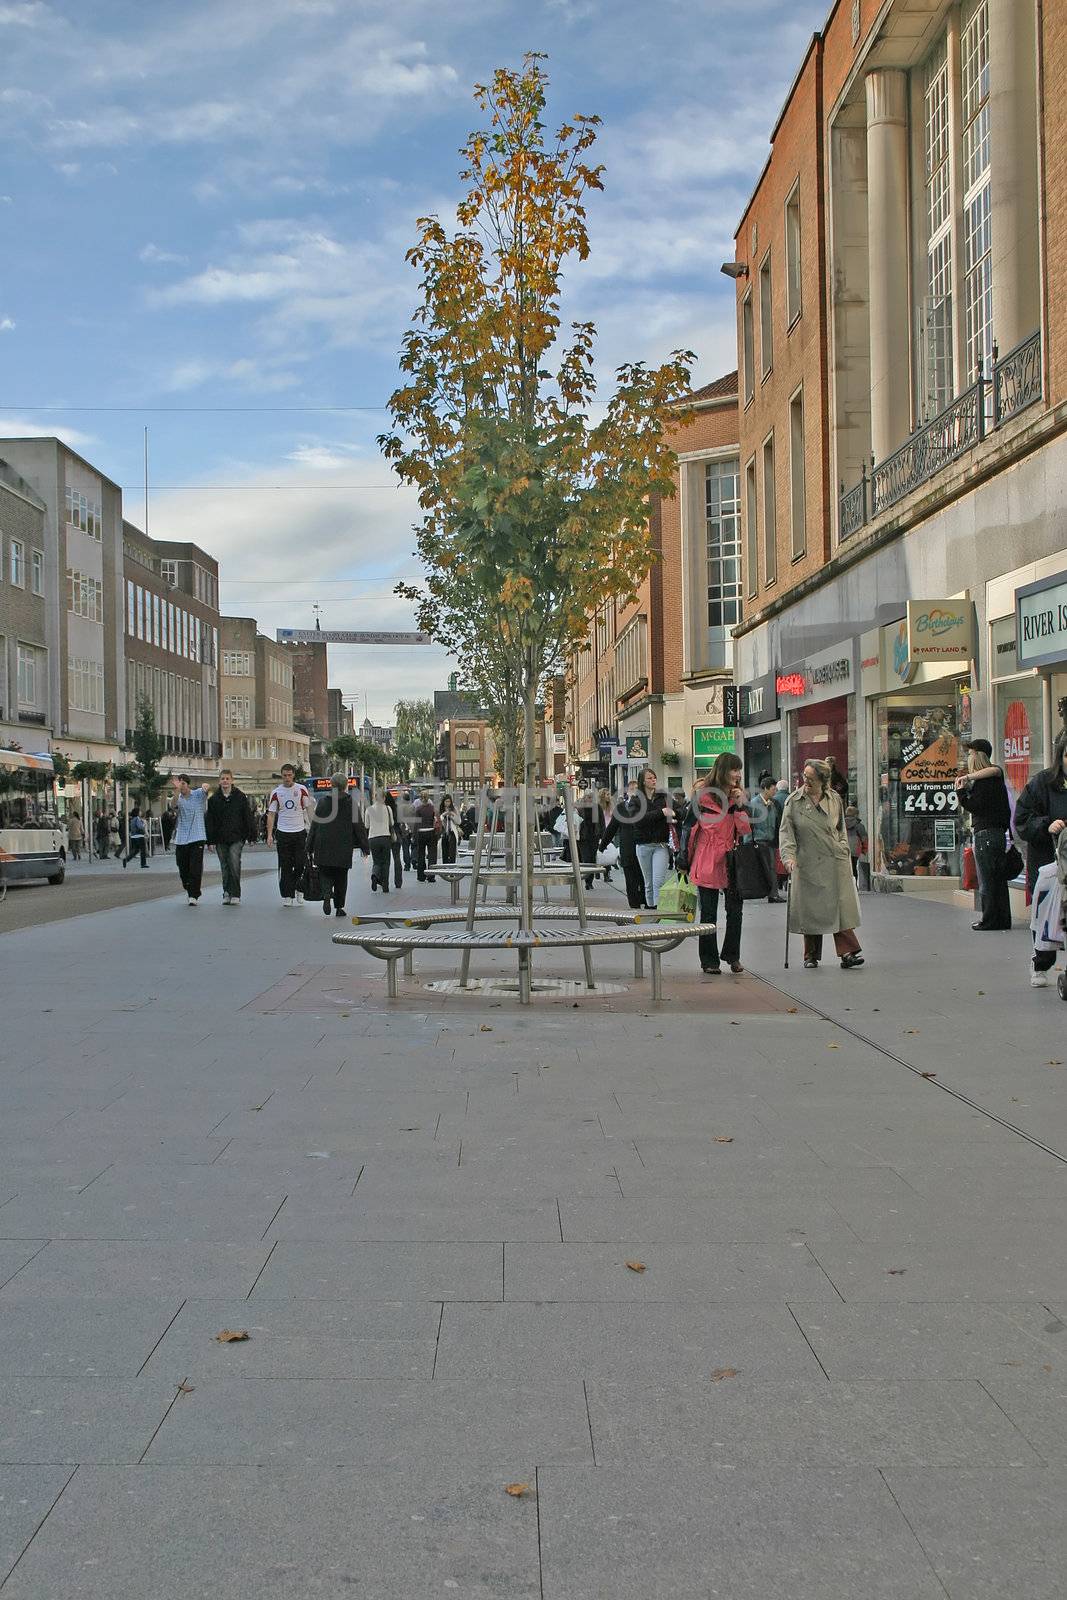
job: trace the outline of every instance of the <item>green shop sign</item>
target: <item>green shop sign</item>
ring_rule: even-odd
[[[725,752],[736,753],[737,745],[736,729],[719,726],[693,726],[692,731],[692,741],[694,768],[697,772],[710,769],[719,755]]]

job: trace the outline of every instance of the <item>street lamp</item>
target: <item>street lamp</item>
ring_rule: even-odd
[[[721,274],[735,280],[749,277],[749,268],[747,263],[727,261],[722,263],[720,268]]]

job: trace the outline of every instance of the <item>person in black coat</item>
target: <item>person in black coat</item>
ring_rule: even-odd
[[[1009,931],[1012,926],[1010,899],[1005,861],[1007,831],[1011,821],[1010,802],[1002,770],[992,764],[992,746],[985,738],[968,741],[968,772],[957,778],[955,786],[962,804],[971,815],[974,858],[979,881],[980,919],[971,927],[976,931]]]
[[[1058,735],[1054,745],[1052,765],[1031,780],[1017,800],[1014,819],[1015,832],[1027,844],[1027,886],[1032,896],[1039,870],[1055,860],[1059,836],[1067,825],[1067,728]],[[1031,981],[1032,987],[1045,987],[1048,981],[1047,973],[1055,964],[1055,951],[1034,951]]]
[[[604,832],[601,843],[604,848],[616,839],[625,882],[628,904],[631,909],[645,909],[645,890],[644,879],[637,857],[634,832],[636,822],[643,809],[636,779],[631,779],[624,794],[616,801],[611,819]]]
[[[248,797],[233,782],[232,771],[222,768],[219,787],[211,796],[206,807],[205,822],[207,842],[214,847],[220,864],[224,905],[241,905],[241,864],[244,844],[255,844],[258,836],[258,826],[254,811]]]
[[[357,834],[351,798],[344,775],[337,774],[331,779],[331,792],[321,796],[316,805],[308,846],[309,855],[318,869],[324,890],[323,913],[329,916],[332,902],[337,917],[344,917],[348,881]]]

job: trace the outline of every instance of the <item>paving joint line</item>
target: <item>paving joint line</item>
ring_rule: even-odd
[[[99,1172],[92,1178],[81,1188],[76,1191],[79,1196],[85,1193],[87,1189],[108,1171],[114,1167],[115,1163],[113,1162]]]
[[[137,1462],[138,1466],[142,1464],[155,1439],[181,1394],[185,1392],[184,1387],[188,1382],[188,1376],[185,1376],[180,1382],[171,1401],[150,1438]]]
[[[53,1241],[47,1238],[34,1253],[13,1273],[7,1278],[0,1282],[0,1289],[5,1288],[10,1283],[41,1253]]]
[[[278,1245],[278,1241],[276,1240],[261,1267],[246,1297],[246,1302],[250,1299],[253,1292],[264,1272]]]
[[[565,1242],[560,1203],[558,1195],[556,1201],[557,1216],[559,1225],[560,1239],[561,1244]]]
[[[828,1272],[819,1260],[815,1252],[808,1241],[805,1240],[805,1248],[818,1267],[820,1271],[826,1278],[834,1292],[842,1304],[847,1304],[845,1298]]]
[[[1044,1467],[1048,1468],[1050,1464],[1049,1460],[1040,1452],[1016,1421],[987,1387],[982,1378],[976,1377],[974,1381],[1006,1419],[1025,1443],[1038,1457]]]
[[[265,1239],[281,1210],[289,1197],[285,1195],[268,1223],[261,1236],[261,1242]]]
[[[540,1600],[544,1600],[545,1591],[544,1586],[544,1572],[542,1546],[541,1506],[540,1496],[539,1467],[535,1467],[534,1472],[537,1528],[537,1543],[539,1578],[539,1590]]]
[[[138,1379],[144,1371],[156,1350],[188,1302],[187,1298],[182,1300],[177,1310],[168,1322],[159,1336],[152,1346],[148,1354],[135,1375]]]
[[[586,1415],[593,1463],[594,1469],[598,1465],[594,1438],[593,1433],[587,1381],[583,1378],[583,1392],[585,1403]]]
[[[435,1379],[443,1321],[443,1317],[445,1304],[442,1300],[440,1307],[440,1311],[439,1320],[435,1344],[434,1356],[431,1373],[431,1382]]]
[[[46,1522],[79,1469],[76,1464],[31,1536],[6,1574],[0,1582],[0,1590],[5,1586],[40,1533]]]
[[[882,1468],[876,1469],[901,1517],[910,1532],[929,1567],[935,1579],[947,1600],[951,1600],[951,1594],[942,1581],[930,1556],[923,1545],[914,1527],[901,1506],[888,1481]]]
[[[1047,1145],[1030,1133],[976,1101],[962,1091],[953,1088],[936,1077],[930,1077],[919,1067],[833,1015],[790,991],[786,990],[762,974],[752,972],[752,976],[785,997],[795,1000],[820,1019],[872,1048],[887,1059],[903,1067],[931,1087],[947,1094],[1067,1165],[1067,1153],[1058,1151]]]
[[[828,1373],[819,1356],[795,1314],[791,1305],[787,1301],[786,1308],[794,1321],[800,1333],[828,1382],[831,1381]]]

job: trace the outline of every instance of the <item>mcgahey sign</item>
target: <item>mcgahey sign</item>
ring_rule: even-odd
[[[973,605],[969,599],[959,600],[946,599],[931,601],[908,601],[907,606],[907,627],[908,659],[913,662],[938,662],[952,660],[971,661],[973,654]]]

